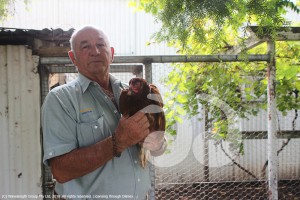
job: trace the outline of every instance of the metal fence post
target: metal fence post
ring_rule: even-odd
[[[151,164],[155,162],[153,162],[148,164],[150,164],[150,168],[151,184],[151,189],[149,193],[149,199],[151,200],[155,200],[155,168],[154,164]],[[150,62],[146,62],[148,63],[144,63],[145,67],[145,78],[148,83],[152,83],[152,63]]]
[[[50,168],[42,163],[41,165],[42,169],[42,180],[43,184],[42,185],[42,189],[44,197],[43,199],[51,199],[54,192],[54,190],[55,182],[53,181],[52,174]],[[49,70],[44,66],[40,65],[39,68],[40,79],[41,91],[41,105],[49,91]],[[41,130],[41,144],[42,152],[43,152],[43,146],[42,137],[43,139],[42,128]],[[42,153],[42,158],[41,158],[43,161],[43,153]]]
[[[209,174],[209,139],[210,135],[209,134],[210,128],[208,116],[209,115],[207,107],[203,107],[205,108],[203,109],[205,114],[203,115],[205,115],[204,119],[205,123],[204,142],[204,152],[204,180],[205,182],[209,182],[210,179]]]
[[[275,54],[275,41],[267,41],[268,48],[268,52],[270,56],[270,61],[268,62],[267,75],[268,80],[267,93],[268,121],[268,185],[269,189],[268,192],[270,200],[278,200],[278,161],[276,148],[277,136],[276,138],[277,133],[277,129],[276,108],[276,90],[275,86],[276,82],[276,77]]]
[[[155,200],[155,177],[156,179],[155,174],[155,168],[154,164],[151,164],[155,162],[150,163],[149,161],[150,173],[151,185],[151,189],[149,193],[149,200]]]
[[[152,63],[150,62],[146,62],[148,63],[144,63],[145,67],[145,78],[148,83],[152,83]]]

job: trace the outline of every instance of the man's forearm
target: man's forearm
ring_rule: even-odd
[[[113,158],[113,144],[112,139],[113,138],[109,137],[91,146],[78,149],[72,151],[68,153],[50,159],[50,164],[52,173],[55,179],[60,183],[64,183],[73,179],[80,177],[89,173],[95,170],[100,167]]]

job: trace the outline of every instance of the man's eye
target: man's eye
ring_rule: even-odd
[[[98,47],[104,47],[106,45],[104,44],[100,43],[102,44],[97,44]]]
[[[84,45],[80,48],[84,49],[88,49],[89,47],[89,45]]]

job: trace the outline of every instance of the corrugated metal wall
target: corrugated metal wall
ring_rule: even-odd
[[[249,116],[246,118],[241,119],[241,131],[250,131],[254,132],[255,131],[267,131],[267,111],[265,110],[260,110],[256,116]],[[278,128],[276,128],[280,131],[287,131],[300,130],[300,120],[298,116],[300,116],[300,111],[297,111],[297,116],[295,116],[295,111],[293,110],[287,112],[284,116],[281,112],[277,111]]]
[[[38,59],[32,56],[31,51],[24,46],[0,46],[0,131],[1,135],[0,146],[0,195],[34,195],[41,194],[41,154],[40,131],[40,97],[39,76],[37,70]]]
[[[36,0],[30,2],[26,7],[22,1],[16,2],[16,9],[14,17],[8,19],[0,24],[4,27],[22,28],[31,29],[36,29],[40,30],[44,28],[53,29],[61,28],[68,31],[71,28],[77,28],[83,25],[90,24],[96,25],[102,28],[104,32],[108,35],[112,46],[114,46],[116,55],[160,55],[175,54],[175,50],[167,47],[165,43],[160,44],[154,43],[150,45],[146,45],[151,39],[152,34],[159,29],[160,25],[154,22],[155,20],[151,15],[141,11],[136,13],[134,9],[128,6],[129,0],[62,0]]]

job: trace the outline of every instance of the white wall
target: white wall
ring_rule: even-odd
[[[43,0],[31,0],[27,7],[21,0],[16,3],[15,16],[1,23],[0,26],[7,27],[42,30],[43,28],[54,29],[61,28],[68,31],[71,28],[77,28],[83,25],[90,24],[96,25],[102,28],[110,38],[111,46],[114,46],[116,51],[116,55],[166,55],[175,54],[175,50],[167,47],[165,43],[159,44],[155,43],[149,46],[145,45],[151,40],[151,35],[161,27],[154,22],[154,18],[149,14],[142,12],[135,12],[133,8],[128,6],[129,0]]]

